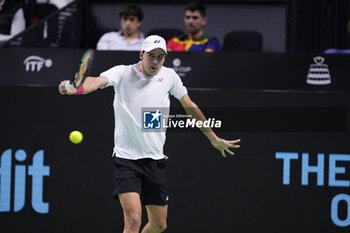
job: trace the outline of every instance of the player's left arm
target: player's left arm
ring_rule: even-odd
[[[238,148],[241,146],[236,143],[240,143],[240,139],[234,140],[226,140],[219,137],[218,137],[210,127],[206,128],[202,127],[200,129],[205,136],[209,139],[212,145],[222,153],[223,157],[227,157],[225,152],[227,152],[232,155],[235,153],[231,151],[230,148]],[[180,102],[184,108],[187,114],[192,116],[192,118],[198,120],[202,121],[206,121],[206,118],[200,109],[190,98],[188,94],[186,94],[184,98],[180,100]]]

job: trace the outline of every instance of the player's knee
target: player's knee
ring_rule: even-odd
[[[167,226],[167,225],[166,221],[162,222],[152,225],[154,226],[152,227],[155,232],[162,232],[166,230]]]
[[[132,211],[128,213],[127,212],[125,220],[126,222],[125,221],[126,226],[127,226],[133,229],[137,229],[140,228],[141,222],[141,214],[139,212],[135,211]]]

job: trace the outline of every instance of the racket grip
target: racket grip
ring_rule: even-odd
[[[69,87],[70,88],[74,86],[69,82],[67,82],[65,86],[65,88],[68,92]]]

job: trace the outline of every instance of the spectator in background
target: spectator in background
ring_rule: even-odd
[[[139,29],[142,23],[143,18],[143,14],[142,10],[139,6],[135,5],[125,5],[119,14],[120,18],[120,22],[121,30],[117,32],[109,32],[103,35],[98,41],[96,49],[99,50],[119,50],[140,51],[142,44],[144,40],[144,34],[139,31]]]
[[[196,2],[192,2],[187,5],[185,10],[184,21],[186,29],[188,34],[184,34],[173,38],[168,41],[167,46],[168,51],[203,51],[207,52],[220,51],[221,49],[220,43],[217,38],[205,35],[203,29],[207,22],[206,13],[206,9],[204,5],[200,3]]]
[[[18,0],[0,0],[0,45],[25,29],[25,20],[23,10],[23,5],[22,1]]]

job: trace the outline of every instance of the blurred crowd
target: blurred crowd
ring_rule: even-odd
[[[204,27],[207,22],[206,11],[206,7],[202,4],[198,2],[191,2],[186,6],[184,14],[184,22],[186,30],[186,33],[175,34],[179,31],[174,31],[173,37],[169,38],[165,38],[167,41],[167,47],[168,51],[199,51],[212,52],[221,50],[221,46],[219,40],[215,37],[208,35],[204,33]],[[97,50],[131,50],[140,51],[142,43],[145,37],[143,33],[139,31],[143,18],[143,14],[142,9],[138,6],[133,4],[124,6],[119,14],[120,20],[120,30],[117,32],[109,32],[103,35],[99,40],[97,44]]]
[[[198,51],[213,52],[222,50],[222,46],[217,38],[213,35],[209,35],[205,33],[204,28],[208,21],[205,5],[199,2],[189,2],[184,8],[183,20],[186,32],[173,28],[165,29],[162,31],[153,31],[153,34],[157,34],[164,37],[167,42],[167,47],[168,51]],[[0,44],[10,39],[28,27],[38,22],[50,14],[60,9],[74,0],[0,0]],[[110,31],[103,34],[94,45],[89,45],[98,50],[120,50],[135,51],[140,50],[143,41],[146,35],[139,30],[142,24],[144,15],[141,7],[135,4],[125,4],[119,13],[120,25],[116,25],[121,29],[118,31]]]
[[[167,47],[168,51],[201,51],[205,52],[226,51],[245,51],[260,52],[265,51],[263,48],[267,42],[271,43],[271,38],[263,37],[262,33],[254,29],[242,31],[229,31],[224,34],[216,35],[207,34],[205,30],[207,24],[215,22],[210,20],[207,15],[206,6],[200,2],[191,2],[184,4],[183,19],[183,25],[167,28],[155,28],[146,33],[139,30],[144,20],[144,14],[140,5],[132,4],[127,4],[127,1],[123,1],[125,4],[119,12],[114,13],[119,16],[119,22],[115,22],[114,29],[101,28],[94,22],[89,21],[88,26],[83,26],[85,31],[80,46],[76,42],[73,46],[83,48],[91,48],[99,50],[118,50],[135,51],[140,50],[142,43],[146,36],[153,34],[162,36],[167,42]],[[58,11],[74,1],[75,0],[0,0],[0,46],[18,34],[34,24],[39,22],[46,17]],[[348,48],[350,43],[350,20],[342,20],[347,23],[347,32],[343,33],[343,26],[339,23],[327,27],[333,27],[324,38],[318,37],[310,42],[302,40],[293,40],[293,50],[300,50],[311,43],[314,47],[326,53],[350,53]],[[85,14],[93,18],[95,17],[90,13],[91,9],[82,7]],[[309,30],[303,23],[299,25],[300,30]],[[296,29],[292,32],[296,35],[304,34]],[[88,4],[90,2],[81,0],[80,3]],[[57,34],[54,34],[52,38],[58,38]],[[212,29],[212,23],[207,27]],[[312,28],[317,28],[317,25],[312,25]],[[61,47],[58,42],[56,47]],[[334,28],[340,31],[336,33]],[[347,42],[345,37],[349,38]],[[300,49],[295,46],[300,46]]]

